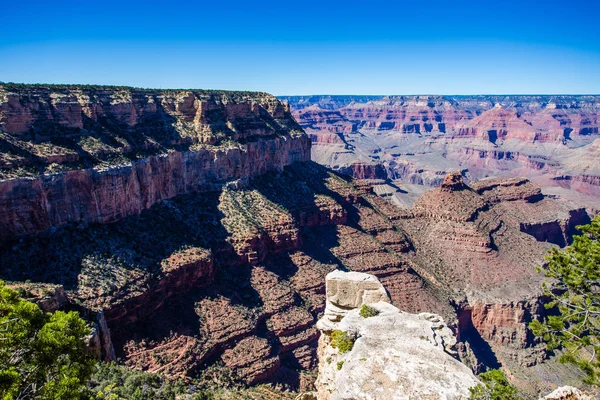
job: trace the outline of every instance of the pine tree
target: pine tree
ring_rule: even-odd
[[[96,363],[94,355],[86,348],[85,337],[90,334],[90,330],[76,312],[63,312],[45,313],[35,304],[21,299],[17,292],[7,287],[0,280],[0,400],[25,399],[85,399],[87,391],[86,386]]]
[[[600,240],[600,216],[596,216],[590,224],[577,228],[584,234],[575,237],[572,245],[562,249],[553,248],[547,258],[548,263],[539,270],[553,280],[543,285],[545,294],[551,299],[545,308],[559,310],[555,315],[551,315],[542,321],[534,321],[529,325],[534,334],[542,338],[547,344],[549,350],[563,349],[559,361],[576,365],[587,374],[584,382],[600,386]]]

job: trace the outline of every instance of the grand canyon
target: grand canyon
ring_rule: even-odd
[[[130,368],[220,387],[229,385],[250,388],[269,382],[279,389],[263,389],[265,398],[294,398],[298,393],[313,392],[317,371],[322,374],[318,322],[332,302],[325,279],[336,270],[368,274],[383,286],[387,313],[435,313],[427,321],[445,320],[445,329],[456,338],[450,363],[459,361],[474,373],[502,366],[514,384],[531,398],[566,384],[579,385],[582,373],[560,363],[530,331],[527,324],[546,315],[540,275],[535,270],[551,247],[569,245],[578,225],[589,223],[599,208],[600,96],[314,96],[277,98],[266,93],[187,90],[154,90],[125,87],[0,84],[0,278],[19,288],[45,310],[76,309],[94,328],[90,343],[103,361],[116,361]]]
[[[525,95],[481,96],[293,96],[281,98],[290,104],[293,114],[313,141],[312,155],[314,161],[361,179],[374,179],[390,183],[376,188],[381,193],[386,193],[398,206],[410,206],[416,198],[431,187],[439,186],[448,172],[459,170],[467,179],[474,180],[486,177],[526,177],[543,188],[546,194],[572,200],[595,210],[598,206],[597,197],[600,193],[600,171],[597,164],[600,146],[600,96],[529,96]]]

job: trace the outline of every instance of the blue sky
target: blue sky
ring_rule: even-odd
[[[0,46],[0,81],[26,82],[107,84],[165,88],[205,88],[266,91],[278,95],[305,94],[462,94],[487,93],[600,93],[600,0],[449,1],[311,0],[301,1],[135,1],[46,1],[6,1],[2,3]]]

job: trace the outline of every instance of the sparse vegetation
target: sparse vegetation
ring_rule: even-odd
[[[572,245],[562,249],[553,248],[547,258],[548,263],[539,269],[545,276],[554,280],[551,284],[545,283],[543,286],[545,294],[551,300],[545,308],[557,310],[556,315],[550,315],[543,321],[534,321],[529,325],[534,334],[542,338],[547,344],[549,350],[560,349],[564,351],[558,361],[576,365],[587,375],[583,382],[600,386],[600,216],[596,216],[590,224],[577,227],[583,234],[575,237]]]
[[[331,334],[331,343],[332,347],[337,348],[340,354],[346,353],[352,350],[355,340],[351,335],[345,332],[338,330],[334,330]]]
[[[187,394],[186,385],[181,381],[170,382],[160,375],[138,371],[111,363],[99,363],[94,373],[90,382],[90,388],[92,392],[92,398],[96,400],[112,400],[129,399],[136,400],[146,399],[169,400],[175,399],[177,395],[182,395]],[[210,394],[203,392],[193,393],[195,400],[196,396],[206,396],[201,398],[210,399]]]
[[[490,371],[483,373],[478,376],[483,383],[469,389],[470,393],[469,400],[521,400],[523,399],[516,388],[509,383],[503,371],[499,370],[490,370]]]
[[[178,93],[190,91],[203,95],[228,95],[235,99],[235,96],[270,96],[267,92],[247,91],[239,91],[196,89],[166,89],[146,88],[125,86],[78,84],[57,84],[35,83],[26,83],[4,82],[0,81],[0,85],[7,91],[11,91],[18,92],[24,90],[36,89],[58,91],[73,91],[77,90],[94,91],[138,91],[158,93]]]
[[[363,304],[359,312],[359,315],[364,318],[374,317],[375,316],[379,315],[379,311],[373,307],[366,304]]]

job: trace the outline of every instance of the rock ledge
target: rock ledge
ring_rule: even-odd
[[[470,388],[479,382],[469,368],[451,356],[456,340],[453,334],[438,315],[426,313],[418,314],[406,313],[391,305],[382,285],[374,276],[361,273],[335,271],[326,276],[327,306],[324,316],[317,325],[322,334],[318,342],[319,372],[316,384],[318,399],[398,399],[421,398],[447,400],[468,399]],[[331,334],[333,330],[343,331],[356,339],[351,350],[342,354],[332,346]],[[377,316],[366,318],[360,317],[359,308],[364,304],[368,304],[380,312]]]

